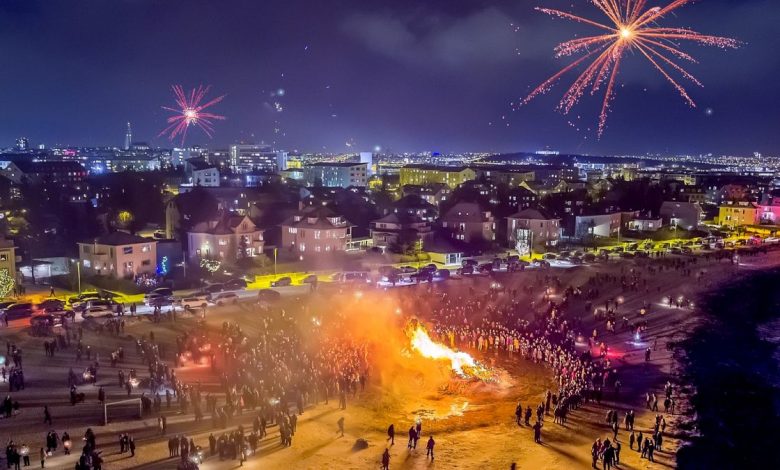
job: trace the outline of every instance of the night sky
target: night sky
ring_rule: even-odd
[[[122,145],[126,121],[132,121],[135,137],[160,147],[172,144],[156,135],[165,127],[163,105],[172,103],[170,84],[212,84],[212,95],[228,94],[215,109],[229,120],[217,123],[213,141],[193,130],[187,143],[225,146],[239,140],[273,143],[288,150],[340,152],[380,147],[389,151],[524,151],[547,147],[563,151],[602,154],[637,153],[778,153],[780,116],[780,36],[777,32],[780,0],[701,0],[663,21],[666,26],[688,25],[701,32],[733,37],[747,43],[733,52],[692,45],[686,49],[701,60],[687,67],[706,87],[687,87],[699,107],[692,110],[642,57],[629,57],[622,69],[618,93],[604,138],[595,139],[600,98],[586,99],[568,118],[553,109],[575,74],[560,83],[551,93],[514,112],[509,105],[568,62],[552,57],[557,42],[595,30],[548,17],[532,9],[538,5],[561,8],[601,19],[599,12],[584,0],[308,0],[2,0],[0,10],[0,146],[8,146],[22,134],[38,145]],[[671,0],[649,0],[648,4],[666,4]],[[271,96],[281,88],[285,96]]]

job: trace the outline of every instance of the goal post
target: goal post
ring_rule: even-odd
[[[104,426],[108,424],[109,420],[109,408],[116,410],[118,415],[129,416],[140,419],[142,416],[142,402],[141,398],[133,398],[128,399],[104,403]]]

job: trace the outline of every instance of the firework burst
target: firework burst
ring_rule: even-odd
[[[605,88],[598,126],[598,136],[602,137],[615,91],[615,84],[622,60],[629,51],[637,52],[649,62],[677,91],[692,108],[695,104],[675,74],[698,86],[702,86],[701,82],[677,63],[681,61],[697,63],[692,56],[681,49],[681,43],[685,41],[723,49],[738,48],[739,42],[733,39],[702,34],[687,28],[659,27],[657,21],[694,0],[675,0],[664,7],[646,7],[647,0],[590,0],[608,19],[608,23],[603,23],[558,10],[545,8],[536,8],[536,10],[554,17],[585,24],[601,30],[603,34],[573,39],[559,44],[555,49],[556,58],[578,56],[578,58],[545,81],[522,100],[521,105],[526,104],[536,97],[549,91],[562,76],[584,63],[588,64],[565,93],[557,108],[567,115],[587,91],[592,95]]]
[[[167,118],[168,126],[157,137],[167,135],[171,141],[180,136],[183,144],[190,126],[198,126],[210,139],[214,133],[213,120],[226,120],[223,116],[204,111],[208,108],[222,101],[225,95],[220,96],[204,103],[204,100],[211,86],[200,86],[192,89],[188,95],[181,85],[172,85],[172,90],[174,94],[177,108],[163,106],[162,108],[175,114]]]

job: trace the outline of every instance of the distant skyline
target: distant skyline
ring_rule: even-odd
[[[553,110],[567,80],[544,97],[514,112],[509,106],[568,61],[552,57],[556,43],[591,30],[547,17],[533,10],[534,6],[550,6],[598,19],[598,12],[585,0],[449,0],[365,2],[354,0],[259,2],[251,0],[6,0],[0,4],[0,139],[0,146],[9,146],[22,135],[33,144],[58,145],[123,146],[127,122],[132,122],[134,140],[164,147],[179,146],[158,135],[165,126],[166,113],[160,106],[172,104],[170,85],[181,84],[185,89],[212,84],[212,95],[228,95],[214,109],[228,120],[216,123],[213,141],[192,128],[186,143],[225,147],[238,141],[262,141],[291,151],[344,153],[381,147],[390,152],[512,152],[551,148],[565,153],[614,154],[780,154],[780,88],[776,84],[780,63],[780,37],[775,31],[780,2],[769,0],[700,0],[664,21],[667,26],[686,25],[704,33],[733,37],[746,43],[734,52],[695,47],[686,49],[701,61],[688,67],[705,85],[688,89],[699,107],[691,110],[663,78],[636,58],[629,57],[620,75],[620,90],[603,139],[595,139],[599,102],[589,97],[567,117]],[[651,0],[647,3],[663,5],[671,0]]]

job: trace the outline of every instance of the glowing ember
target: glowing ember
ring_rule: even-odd
[[[413,321],[406,327],[406,332],[410,339],[410,344],[412,348],[424,357],[440,360],[449,360],[454,373],[463,378],[475,378],[484,381],[491,381],[495,380],[495,375],[491,370],[478,362],[470,355],[464,352],[455,351],[444,345],[436,342],[431,339],[426,330],[419,322]]]

